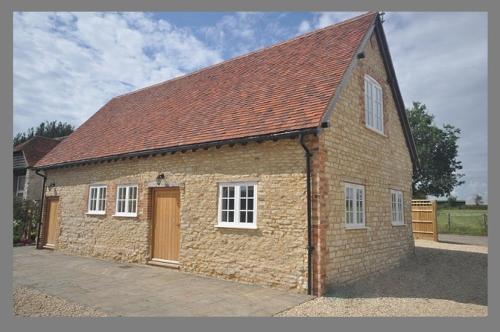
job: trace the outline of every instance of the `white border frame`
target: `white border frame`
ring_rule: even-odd
[[[346,229],[362,229],[367,228],[366,225],[366,202],[365,185],[346,182],[344,184],[344,198],[343,202],[344,210],[343,217],[344,221],[344,225]],[[352,224],[348,224],[346,218],[346,211],[345,207],[346,195],[346,189],[349,187],[355,189],[362,189],[363,207],[363,223],[361,224],[354,223]],[[354,208],[355,204],[353,204]]]
[[[257,229],[257,208],[258,186],[257,182],[253,181],[243,181],[239,182],[218,182],[218,210],[217,223],[216,227],[221,228],[250,229]],[[253,223],[239,223],[240,201],[240,193],[239,186],[254,186],[254,196]],[[234,208],[235,214],[235,221],[231,223],[229,222],[222,222],[222,193],[221,186],[234,186],[238,188],[237,190],[235,187],[235,204]]]
[[[405,225],[404,208],[404,194],[402,190],[391,189],[390,192],[391,215],[391,224],[394,226],[400,226]],[[394,212],[392,204],[392,195],[394,194],[398,195],[399,193],[401,196],[401,220],[397,222],[394,222],[393,217],[393,212]]]
[[[132,185],[119,185],[116,187],[115,204],[115,214],[112,216],[121,217],[137,217],[138,213],[137,214],[138,209],[139,195],[138,185],[134,184],[130,184]],[[126,188],[125,199],[125,207],[127,211],[128,209],[128,203],[130,199],[129,194],[132,187],[138,188],[137,189],[137,195],[135,205],[135,211],[137,211],[133,213],[127,212],[118,212],[118,193],[120,188]]]
[[[107,196],[108,194],[107,185],[91,185],[89,186],[88,195],[87,214],[90,215],[105,215],[108,202]],[[104,198],[105,200],[105,207],[103,211],[99,210],[90,210],[91,196],[91,192],[93,188],[98,188],[96,202],[96,207],[98,207],[99,196],[100,188],[106,188],[106,194]]]
[[[363,111],[364,111],[365,119],[365,126],[370,129],[382,135],[385,135],[384,120],[384,105],[383,100],[384,92],[381,85],[374,78],[367,74],[365,74],[363,83],[364,89],[364,93],[365,107]],[[381,114],[382,118],[381,120],[382,130],[379,130],[376,126],[375,121],[376,121],[375,117],[375,113],[372,115],[374,115],[373,122],[374,120],[374,124],[373,126],[369,125],[366,119],[366,85],[365,83],[367,80],[379,88],[381,93]]]

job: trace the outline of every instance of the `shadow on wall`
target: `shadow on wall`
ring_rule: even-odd
[[[371,298],[380,297],[444,299],[464,303],[483,305],[487,305],[487,254],[474,252],[455,251],[440,249],[416,247],[416,255],[405,261],[399,267],[358,280],[353,283],[329,291],[327,296],[345,298]]]

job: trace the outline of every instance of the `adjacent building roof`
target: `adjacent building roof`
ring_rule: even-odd
[[[61,139],[55,138],[50,138],[39,136],[34,136],[34,137],[14,147],[14,155],[20,155],[21,152],[24,155],[25,163],[20,163],[20,158],[18,158],[18,165],[22,165],[24,167],[32,167],[50,151],[61,142]]]
[[[285,42],[220,63],[187,75],[113,98],[36,165],[41,168],[125,155],[145,151],[194,145],[209,142],[220,142],[243,138],[292,132],[314,128],[321,125],[322,118],[366,34],[373,27],[378,13],[370,12],[357,17],[295,38]]]

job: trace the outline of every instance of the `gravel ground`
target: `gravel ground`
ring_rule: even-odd
[[[467,252],[475,252],[484,254],[488,254],[488,247],[483,245],[469,245],[458,243],[435,242],[433,241],[418,240],[414,242],[416,246],[424,248],[429,248],[449,250],[453,250]]]
[[[337,289],[327,296],[314,299],[279,314],[276,316],[296,316],[303,317],[307,316],[352,317],[367,317],[382,316],[386,317],[409,316],[413,317],[422,316],[468,317],[488,315],[487,298],[487,247],[432,242],[416,240],[416,255],[396,268],[384,273],[374,275]]]
[[[488,246],[488,236],[474,236],[468,235],[448,234],[439,234],[439,241],[444,242],[459,244],[475,245],[480,246]]]
[[[409,298],[393,298],[389,297],[371,298],[357,298],[349,299],[330,297],[320,297],[302,304],[277,315],[279,317],[419,317],[429,317],[433,316],[450,317],[482,317],[487,316],[487,306],[471,304],[465,304],[447,300],[435,299]]]
[[[36,317],[49,316],[91,317],[103,317],[108,315],[97,310],[80,305],[57,297],[51,296],[34,289],[25,287],[18,287],[13,290],[13,300],[14,314],[17,316],[32,316]]]

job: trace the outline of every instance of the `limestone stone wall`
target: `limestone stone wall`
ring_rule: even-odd
[[[307,286],[307,243],[306,184],[304,152],[297,139],[288,139],[275,142],[255,143],[202,150],[158,156],[52,170],[48,170],[48,182],[55,181],[56,187],[47,192],[47,196],[60,196],[60,232],[57,249],[68,253],[131,262],[145,263],[150,257],[151,220],[150,187],[159,173],[165,173],[166,182],[181,187],[181,237],[180,258],[181,270],[229,279],[280,287],[304,292]],[[217,228],[218,182],[244,180],[257,181],[257,230]],[[137,218],[114,217],[116,187],[120,184],[137,184],[139,188],[139,205]],[[106,216],[86,215],[89,184],[107,184],[107,203]]]
[[[318,229],[324,229],[324,250],[321,254],[324,277],[328,286],[333,287],[393,266],[413,250],[413,240],[411,224],[411,199],[412,163],[396,108],[374,34],[365,48],[365,58],[358,61],[351,78],[341,94],[330,120],[331,126],[323,130],[320,136],[320,152],[316,157],[322,168],[318,176],[320,180],[316,187],[320,195],[318,202],[320,213],[316,221]],[[365,73],[376,79],[383,88],[384,136],[365,127],[364,102],[364,77]],[[346,182],[365,185],[365,217],[366,229],[345,229],[345,216],[344,183]],[[404,226],[393,226],[391,222],[391,189],[403,191],[404,207]]]

